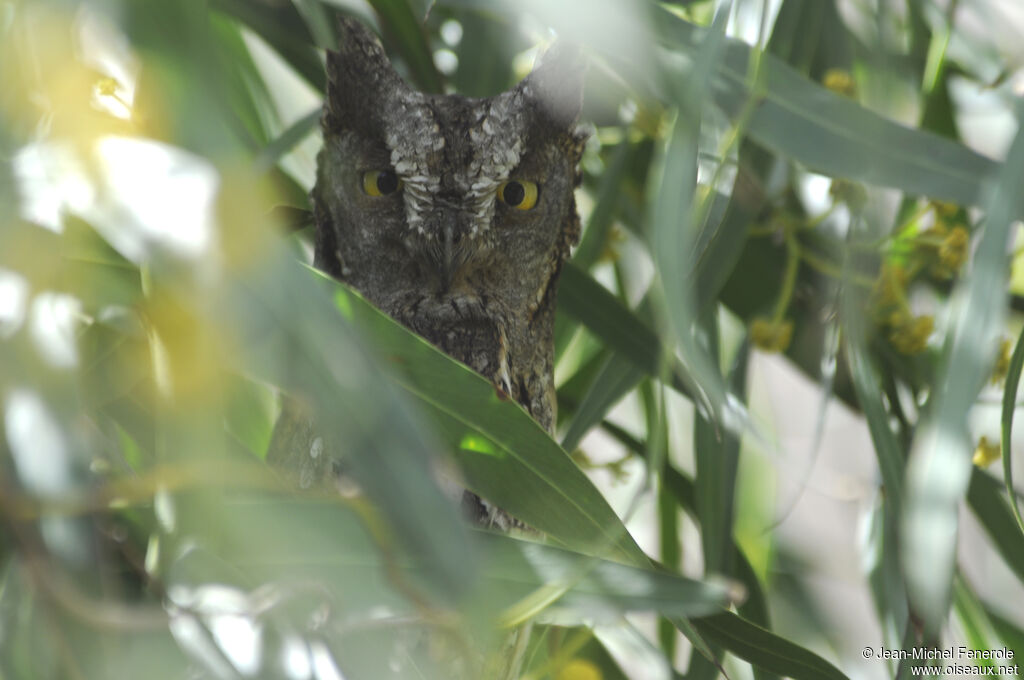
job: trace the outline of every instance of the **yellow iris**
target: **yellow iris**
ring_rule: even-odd
[[[362,188],[367,195],[377,197],[386,195],[396,192],[401,186],[401,181],[392,170],[372,170],[364,173],[362,177]]]
[[[497,193],[499,198],[508,205],[519,210],[530,210],[536,205],[539,195],[539,190],[538,186],[535,182],[524,180],[510,180],[499,185]]]

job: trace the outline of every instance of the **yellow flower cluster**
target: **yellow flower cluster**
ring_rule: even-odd
[[[834,68],[828,70],[824,75],[822,82],[825,88],[842,95],[852,98],[856,96],[857,88],[853,77],[848,71],[841,69]]]
[[[754,345],[765,352],[778,353],[784,352],[788,347],[791,341],[793,332],[793,322],[788,319],[775,320],[760,317],[753,320],[750,325],[750,338]]]
[[[105,96],[111,96],[115,94],[118,87],[118,83],[116,79],[109,77],[105,77],[98,81],[95,86],[98,94]]]
[[[1004,338],[1001,342],[992,373],[991,380],[992,385],[998,385],[1005,381],[1008,373],[1013,348],[1011,340]]]
[[[968,258],[970,233],[962,222],[954,221],[952,216],[944,215],[941,209],[936,209],[936,223],[923,234],[919,241],[921,253],[930,263],[929,271],[932,276],[941,279],[950,279],[959,271]]]
[[[845,203],[850,210],[855,213],[861,212],[867,204],[868,197],[865,187],[859,183],[841,179],[833,179],[829,189],[829,194],[836,202]]]
[[[988,466],[1001,458],[1001,448],[999,442],[992,443],[988,441],[987,437],[982,436],[979,440],[974,452],[972,460],[973,464],[983,468]]]
[[[557,677],[558,680],[602,680],[603,675],[598,667],[590,661],[583,659],[574,659],[565,665]]]
[[[934,318],[930,315],[922,315],[913,317],[906,313],[894,312],[887,321],[891,329],[888,338],[895,349],[902,354],[911,355],[923,352],[927,347],[928,340],[934,329]]]
[[[909,275],[905,268],[899,263],[884,263],[874,286],[874,295],[876,303],[883,311],[887,311],[889,307],[902,307],[905,303],[905,292],[909,279]]]

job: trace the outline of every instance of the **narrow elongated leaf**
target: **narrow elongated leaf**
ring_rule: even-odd
[[[378,16],[385,39],[399,51],[410,70],[414,82],[421,91],[435,93],[443,93],[443,79],[434,65],[433,54],[419,21],[406,0],[369,0]]]
[[[1020,531],[1024,533],[1024,523],[1022,519],[1013,482],[1012,447],[1012,433],[1013,421],[1016,409],[1016,400],[1021,373],[1024,366],[1024,330],[1022,330],[1013,352],[1007,372],[1002,405],[1001,428],[1001,448],[1004,479],[1008,498]]]
[[[270,4],[249,2],[245,0],[214,0],[210,3],[213,8],[235,18],[253,30],[281,55],[284,60],[303,78],[317,90],[323,91],[326,80],[323,64],[314,47],[312,38],[300,15],[290,3],[280,3]]]
[[[720,645],[738,657],[756,666],[796,680],[849,680],[849,678],[833,665],[819,656],[731,613],[723,613],[714,616],[692,619],[693,625],[706,639]]]
[[[601,368],[577,409],[561,444],[565,450],[572,451],[576,448],[584,435],[604,418],[610,408],[616,404],[623,396],[634,388],[643,376],[643,372],[633,363],[620,354],[614,354],[608,358]]]
[[[915,437],[907,472],[907,497],[904,520],[903,563],[912,605],[924,620],[926,631],[936,634],[948,610],[956,547],[957,509],[967,490],[972,466],[966,416],[988,374],[1004,318],[1008,268],[1007,246],[1011,225],[1019,213],[1020,187],[1024,180],[1024,126],[1020,127],[986,204],[987,219],[968,274],[955,291],[953,320],[946,354],[935,381],[927,420]],[[1024,106],[1018,107],[1018,121],[1024,120]]]
[[[957,143],[929,132],[910,129],[888,120],[808,80],[774,55],[761,55],[762,77],[755,92],[749,88],[747,74],[752,48],[738,41],[728,40],[721,64],[717,71],[712,96],[717,104],[732,115],[739,115],[752,96],[758,103],[746,127],[747,134],[765,147],[803,164],[820,173],[900,189],[912,195],[923,195],[964,205],[979,205],[984,201],[986,182],[995,176],[997,164]],[[660,38],[670,45],[691,50],[702,42],[708,30],[689,23],[668,11],[662,9],[662,21],[657,22]]]
[[[570,261],[564,266],[559,285],[559,310],[584,324],[596,337],[611,349],[625,357],[648,375],[661,379],[663,368],[661,363],[665,348],[658,336],[640,316]],[[687,370],[677,362],[673,362],[669,385],[685,396],[692,397],[694,391],[689,383]]]
[[[647,561],[607,502],[565,452],[521,407],[499,394],[489,382],[382,313],[354,292],[315,271],[323,284],[331,287],[345,313],[352,315],[372,338],[379,353],[391,360],[398,370],[398,384],[433,414],[441,434],[455,453],[468,487],[536,528],[572,548],[601,555],[607,552],[635,564]]]
[[[433,586],[433,594],[443,600],[456,598],[472,579],[477,562],[456,511],[441,492],[431,472],[439,446],[429,435],[429,428],[413,410],[404,396],[381,376],[375,357],[338,313],[331,296],[333,291],[323,287],[321,278],[312,281],[307,269],[289,259],[283,251],[271,254],[247,278],[234,280],[226,292],[201,299],[210,318],[229,323],[244,340],[233,357],[242,372],[281,388],[308,403],[308,416],[295,417],[296,428],[315,429],[319,444],[312,434],[290,453],[298,458],[294,470],[302,484],[301,461],[323,466],[325,450],[343,453],[347,470],[379,510],[405,550],[416,558]]]
[[[413,563],[382,552],[355,509],[337,501],[249,495],[221,501],[217,508],[218,528],[210,540],[223,560],[245,570],[246,576],[257,582],[273,582],[282,579],[336,584],[347,608],[361,602],[370,608],[384,602],[396,604],[402,601],[395,579],[414,583],[420,578]],[[474,587],[490,612],[507,608],[540,589],[564,585],[565,591],[553,605],[563,612],[582,617],[617,617],[629,611],[654,611],[676,616],[704,615],[718,611],[732,599],[735,590],[726,582],[704,583],[658,570],[623,565],[543,544],[476,530],[472,535],[484,562]],[[256,520],[262,528],[258,539],[244,529]],[[391,572],[390,582],[381,580],[381,575]],[[402,608],[412,611],[413,603],[406,602]],[[361,584],[357,593],[351,584]]]
[[[259,154],[254,163],[257,172],[263,172],[268,170],[272,167],[284,156],[313,132],[319,121],[321,113],[319,108],[302,117],[285,130],[275,139],[268,144]]]
[[[1024,537],[1015,528],[1015,519],[1008,502],[1003,496],[999,483],[982,471],[976,469],[972,471],[967,494],[967,499],[971,509],[980,522],[1006,564],[1024,582]]]
[[[732,539],[734,519],[735,486],[739,463],[740,447],[739,433],[730,432],[718,433],[707,419],[697,413],[694,426],[694,453],[696,461],[696,501],[705,565],[705,573],[719,573],[732,576],[736,549]],[[741,393],[745,390],[749,350],[746,345],[740,348],[731,375],[731,388]],[[717,332],[713,329],[710,349],[713,355],[718,352]]]

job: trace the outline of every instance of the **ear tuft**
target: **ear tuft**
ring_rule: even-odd
[[[372,31],[358,19],[342,16],[338,22],[339,46],[337,51],[328,50],[326,57],[327,81],[325,103],[325,112],[322,123],[325,132],[352,129],[370,132],[367,128],[371,121],[379,119],[381,111],[387,110],[387,102],[398,92],[408,88],[391,64],[380,42]]]

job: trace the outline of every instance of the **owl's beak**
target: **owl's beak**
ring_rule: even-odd
[[[436,263],[443,290],[448,291],[464,261],[457,243],[461,240],[454,220],[447,220],[444,225],[442,230],[440,247]]]

